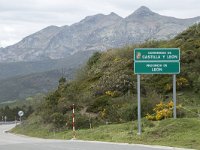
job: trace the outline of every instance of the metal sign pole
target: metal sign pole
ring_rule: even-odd
[[[140,93],[140,76],[141,75],[137,74],[137,90],[138,104],[138,135],[141,135],[141,106]]]
[[[175,120],[177,118],[176,111],[176,74],[174,74],[173,77],[173,99],[174,107],[173,114]]]
[[[7,121],[7,116],[5,116],[4,118],[5,120],[5,124]]]

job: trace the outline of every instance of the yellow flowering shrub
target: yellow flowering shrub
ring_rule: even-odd
[[[153,115],[151,115],[148,113],[145,118],[149,120],[156,120],[155,116]]]
[[[189,82],[186,78],[182,77],[178,77],[180,78],[177,78],[176,82],[177,86],[177,89],[180,90],[189,86]],[[165,91],[167,92],[172,91],[173,87],[172,83],[167,83],[164,88]]]
[[[171,118],[172,117],[173,109],[173,102],[171,101],[167,103],[166,104],[162,102],[161,102],[158,104],[157,104],[153,110],[155,113],[151,115],[149,114],[146,115],[146,119],[151,120],[155,120],[153,121],[158,120],[160,120],[168,118]]]
[[[117,97],[121,94],[117,91],[106,91],[105,94],[112,97]]]
[[[104,119],[105,117],[106,119],[107,114],[107,110],[105,108],[101,111],[100,112],[100,117]]]
[[[171,101],[167,103],[167,107],[170,109],[171,108],[172,109],[174,105],[172,101]]]
[[[105,94],[109,96],[112,96],[113,94],[113,92],[111,91],[106,91]]]
[[[120,62],[122,59],[118,57],[114,59],[114,62]]]
[[[172,88],[172,84],[167,83],[164,88],[165,91],[167,92],[171,91],[173,87]]]
[[[185,87],[189,86],[189,82],[186,78],[182,77],[180,77],[179,79],[178,77],[176,84],[177,82],[177,88],[180,89],[184,88]]]

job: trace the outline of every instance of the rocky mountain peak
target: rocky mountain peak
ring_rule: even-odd
[[[134,13],[134,15],[144,16],[148,16],[156,14],[157,13],[152,12],[149,8],[145,6],[141,6],[141,7],[137,9]]]
[[[79,22],[81,23],[94,23],[106,17],[105,16],[104,14],[95,14],[97,15],[89,16],[85,17],[84,19]],[[78,24],[80,23],[76,23],[74,24]]]
[[[145,6],[142,6],[139,8],[126,18],[128,19],[135,18],[140,18],[153,16],[157,14],[158,13],[155,13],[149,9],[149,8]]]
[[[24,38],[23,40],[16,44],[0,50],[0,62],[29,61],[36,61],[48,58],[51,59],[59,59],[73,55],[76,53],[84,51],[91,51],[104,50],[115,47],[121,47],[128,44],[141,43],[147,40],[154,40],[159,39],[165,40],[169,39],[173,37],[185,29],[189,26],[199,21],[198,17],[187,19],[179,19],[160,15],[152,11],[148,7],[142,6],[133,13],[127,17],[123,18],[113,12],[109,14],[100,14],[89,16],[78,22],[69,26],[64,26],[60,27],[54,26],[50,26]]]
[[[122,19],[122,17],[117,14],[113,12],[111,12],[108,16],[117,18]]]
[[[79,22],[81,23],[95,23],[107,20],[112,20],[121,19],[123,18],[113,12],[111,12],[111,13],[107,15],[101,14],[94,15],[92,16],[88,16],[84,18],[84,19]]]

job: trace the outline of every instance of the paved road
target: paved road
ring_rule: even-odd
[[[35,138],[28,137],[10,134],[5,132],[6,131],[14,127],[16,125],[10,124],[12,125],[0,125],[0,150],[171,150],[175,150],[175,148],[163,147],[154,147],[138,145],[122,144],[107,143],[101,142],[89,142],[74,140],[50,140]]]

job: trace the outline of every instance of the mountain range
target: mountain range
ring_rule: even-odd
[[[134,12],[127,17],[123,18],[113,12],[108,15],[100,14],[92,16],[88,16],[79,22],[71,25],[72,26],[64,26],[60,27],[54,26],[50,26],[24,38],[23,40],[13,45],[0,50],[0,62],[8,62],[31,61],[38,61],[52,59],[59,59],[67,57],[75,54],[81,51],[103,51],[110,48],[122,47],[122,46],[130,44],[141,43],[148,40],[163,40],[170,39],[191,25],[200,21],[200,17],[191,18],[187,19],[178,19],[173,17],[163,16],[150,10],[148,7],[142,6]]]
[[[79,22],[68,26],[68,25],[60,27],[54,26],[50,26],[28,36],[16,44],[4,48],[0,48],[0,83],[0,101],[8,101],[20,98],[24,98],[31,95],[42,92],[46,92],[56,87],[59,78],[63,76],[69,79],[73,79],[73,73],[83,64],[84,64],[94,51],[104,51],[108,49],[125,46],[131,44],[142,43],[149,40],[167,40],[172,38],[190,26],[200,21],[200,17],[185,19],[180,19],[161,15],[150,10],[149,8],[142,6],[127,17],[123,18],[113,12],[107,15],[99,14],[92,16],[88,16]],[[36,79],[38,78],[45,79],[42,81]],[[62,73],[64,69],[65,74]]]
[[[27,97],[32,96],[39,93],[46,93],[54,89],[55,89],[58,84],[58,80],[62,77],[64,77],[68,80],[72,80],[74,75],[74,74],[78,68],[83,65],[88,58],[88,57],[92,55],[92,53],[88,51],[89,52],[81,52],[74,55],[73,56],[62,59],[56,60],[49,60],[33,62],[26,62],[4,63],[0,63],[0,71],[1,69],[0,76],[0,103],[3,102],[8,101],[21,100]]]

